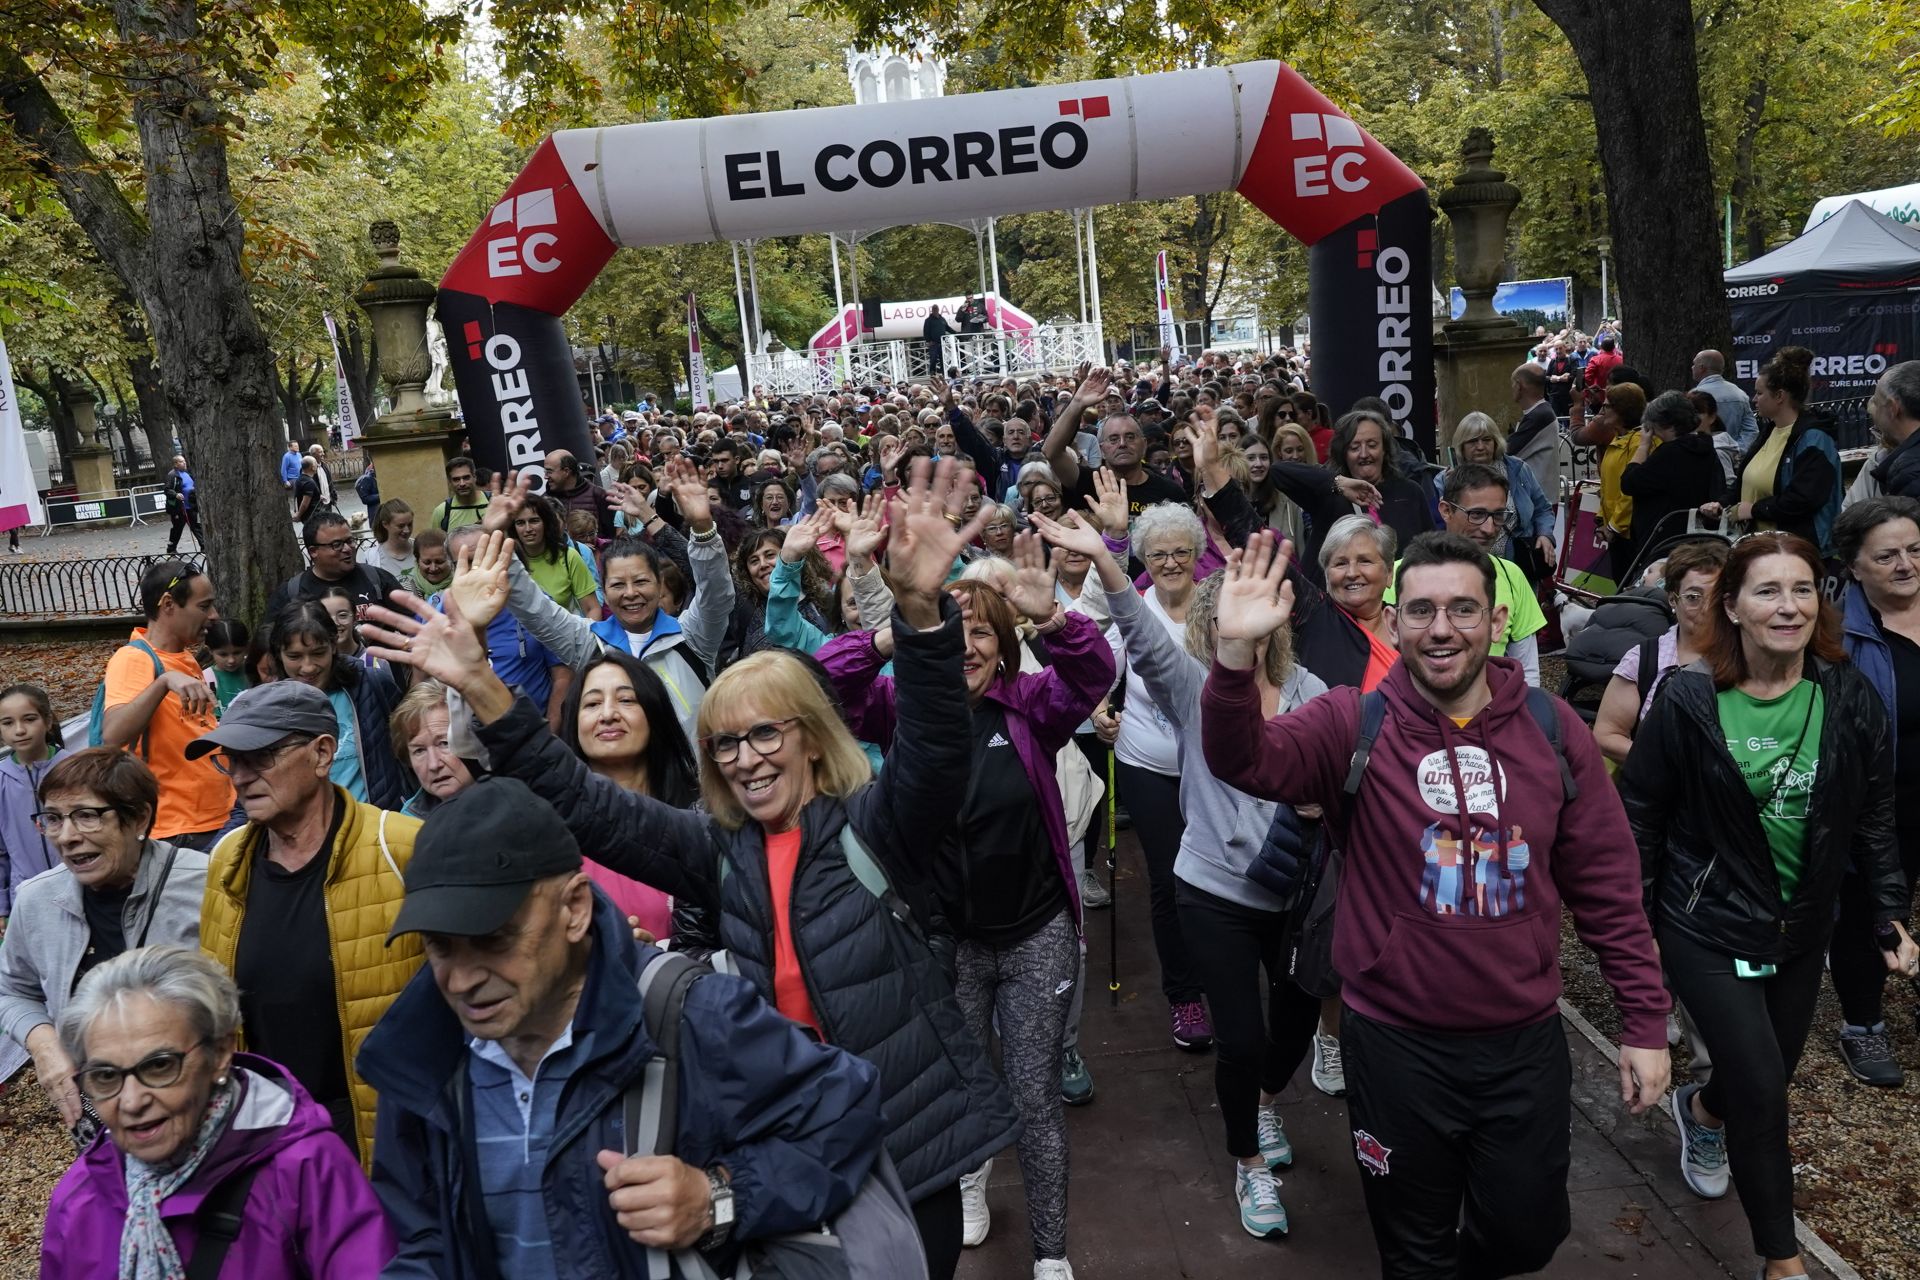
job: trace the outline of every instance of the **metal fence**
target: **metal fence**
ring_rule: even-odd
[[[170,557],[161,554],[141,556],[117,556],[78,560],[13,561],[0,562],[0,618],[17,619],[140,615],[139,587],[140,577],[156,562],[165,559],[181,559],[204,571],[204,556],[198,552]]]

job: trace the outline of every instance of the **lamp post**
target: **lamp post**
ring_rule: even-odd
[[[1609,236],[1601,236],[1596,239],[1595,246],[1600,258],[1601,278],[1601,297],[1600,318],[1603,323],[1611,314],[1609,294],[1609,273],[1612,242]]]

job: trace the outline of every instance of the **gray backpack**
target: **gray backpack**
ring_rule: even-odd
[[[883,1148],[854,1199],[830,1221],[813,1230],[743,1243],[739,1264],[723,1277],[698,1250],[647,1250],[648,1280],[927,1280],[927,1265],[915,1218],[890,1157]],[[678,1080],[677,1061],[687,990],[712,968],[682,953],[661,951],[646,963],[638,982],[646,1028],[660,1050],[645,1066],[641,1082],[623,1098],[624,1154],[672,1154],[677,1125]]]

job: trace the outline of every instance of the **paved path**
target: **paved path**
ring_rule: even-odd
[[[1282,1097],[1286,1128],[1298,1155],[1281,1188],[1293,1228],[1287,1241],[1255,1241],[1239,1225],[1212,1085],[1212,1057],[1183,1054],[1170,1044],[1146,915],[1144,870],[1131,837],[1123,834],[1120,884],[1121,997],[1117,1008],[1109,1004],[1106,956],[1115,910],[1090,913],[1090,989],[1081,1043],[1096,1081],[1096,1101],[1068,1112],[1073,1165],[1068,1253],[1081,1280],[1214,1280],[1285,1275],[1359,1280],[1379,1274],[1343,1104],[1312,1089],[1305,1068]],[[1547,1273],[1559,1280],[1750,1280],[1756,1268],[1737,1201],[1700,1202],[1679,1179],[1673,1126],[1663,1113],[1634,1120],[1617,1103],[1617,1068],[1570,1022],[1566,1031],[1575,1066],[1572,1194],[1573,1232]],[[995,1162],[988,1195],[994,1224],[988,1243],[968,1253],[960,1269],[961,1280],[1026,1280],[1031,1264],[1016,1158],[1010,1150]],[[1833,1280],[1834,1273],[1813,1264],[1812,1280]]]

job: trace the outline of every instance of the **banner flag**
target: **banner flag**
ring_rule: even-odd
[[[708,408],[713,402],[713,392],[709,381],[701,347],[696,296],[691,292],[687,295],[688,305],[689,348],[689,396],[692,406],[696,409]]]
[[[1174,355],[1181,354],[1178,336],[1171,307],[1168,274],[1167,252],[1163,250],[1158,253],[1156,261],[1156,279],[1158,318],[1161,345],[1172,349]]]
[[[4,337],[0,333],[0,531],[46,522],[27,451],[24,429]]]
[[[336,324],[330,313],[323,313],[324,322],[331,342],[335,361],[337,404],[336,415],[341,437],[342,450],[353,448],[361,432],[344,365]]]

